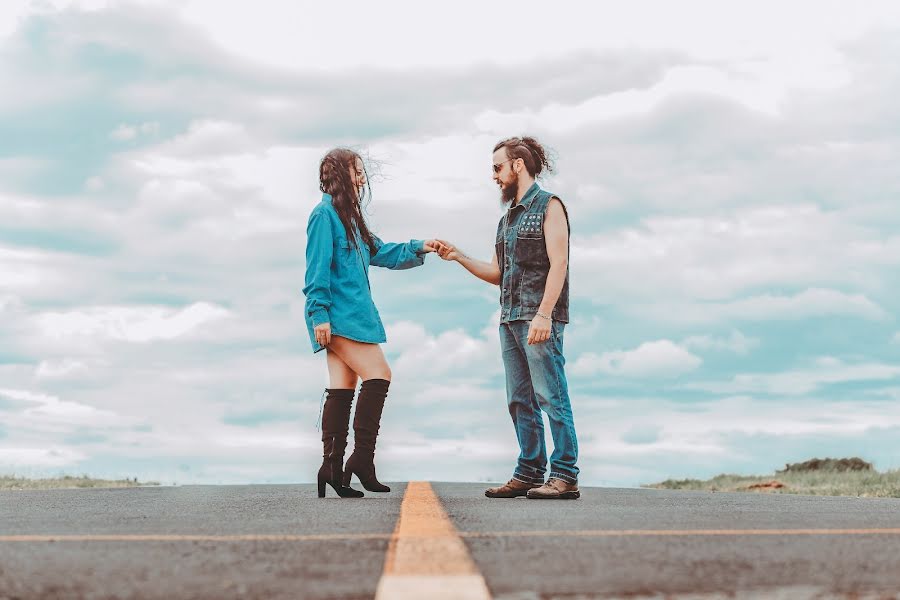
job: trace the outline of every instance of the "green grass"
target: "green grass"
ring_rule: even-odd
[[[153,486],[160,485],[156,482],[140,482],[136,479],[107,480],[91,478],[86,475],[78,477],[66,475],[54,478],[38,479],[33,479],[11,475],[0,475],[0,490],[26,490],[72,488],[117,488],[130,487]]]
[[[765,490],[765,493],[779,493],[834,496],[885,497],[900,497],[900,469],[883,472],[871,471],[852,471],[818,470],[803,472],[782,471],[766,476],[745,476],[729,474],[722,474],[705,481],[693,479],[670,480],[642,486],[648,488],[682,490],[698,490],[728,492],[745,491],[757,491],[747,488],[754,484],[776,481],[786,486],[779,489]]]

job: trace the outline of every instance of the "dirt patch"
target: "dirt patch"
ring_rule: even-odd
[[[773,481],[758,483],[748,486],[744,489],[751,491],[772,491],[780,489],[786,488],[786,485],[774,479]]]

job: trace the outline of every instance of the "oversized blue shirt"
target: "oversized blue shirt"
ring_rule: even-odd
[[[306,297],[305,318],[314,353],[324,349],[315,339],[314,326],[330,322],[332,334],[365,343],[384,343],[386,336],[381,319],[372,299],[368,276],[368,267],[372,265],[398,270],[424,265],[424,241],[412,240],[407,243],[386,243],[373,234],[376,250],[373,255],[356,230],[357,246],[351,243],[328,194],[324,194],[322,200],[310,214],[307,230],[306,269],[304,293]]]

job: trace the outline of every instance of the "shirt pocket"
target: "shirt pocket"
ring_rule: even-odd
[[[356,249],[347,239],[337,239],[335,245],[335,252],[336,262],[343,267],[353,267],[358,258],[356,255]]]

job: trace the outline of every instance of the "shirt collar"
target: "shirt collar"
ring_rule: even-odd
[[[515,205],[510,208],[512,209],[521,206],[528,210],[536,197],[538,192],[540,188],[537,182],[534,182],[530,188],[526,192],[522,198],[522,200]]]

